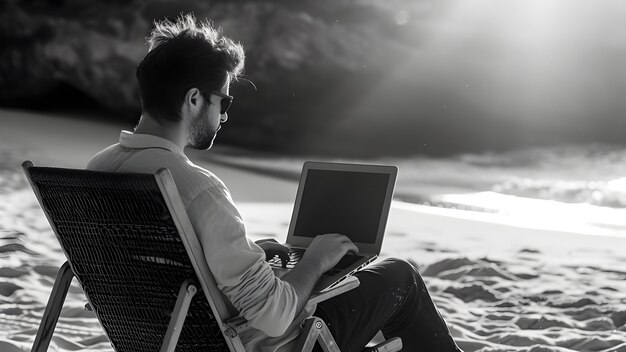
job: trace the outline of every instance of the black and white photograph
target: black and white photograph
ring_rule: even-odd
[[[140,352],[147,351],[294,352],[626,352],[626,2],[618,0],[306,0],[295,1],[123,0],[1,0],[0,5],[0,352]]]

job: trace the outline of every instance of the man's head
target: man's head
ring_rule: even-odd
[[[193,15],[183,15],[174,22],[167,20],[155,23],[155,27],[148,38],[149,52],[136,69],[143,110],[163,126],[187,121],[190,125],[189,134],[189,145],[198,149],[208,149],[211,145],[220,123],[225,121],[227,116],[221,109],[222,104],[226,105],[230,99],[225,97],[228,93],[230,82],[238,77],[244,66],[244,52],[242,46],[221,35],[221,29],[214,29],[210,22],[197,22]]]

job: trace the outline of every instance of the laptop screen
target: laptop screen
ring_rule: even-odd
[[[303,237],[314,237],[321,234],[330,233],[339,233],[347,236],[354,242],[369,244],[375,244],[380,223],[388,187],[390,175],[383,173],[376,173],[309,169],[307,174],[293,235]]]

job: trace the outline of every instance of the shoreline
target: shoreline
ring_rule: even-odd
[[[122,125],[117,121],[106,123],[99,121],[81,121],[75,117],[49,116],[40,113],[0,108],[3,128],[0,129],[0,152],[15,165],[15,169],[19,169],[21,162],[28,159],[39,165],[52,165],[60,167],[82,168],[96,152],[116,142],[122,129],[132,129],[132,127]],[[239,158],[228,158],[233,155],[241,155],[242,151],[236,148],[217,145],[211,152],[186,149],[186,153],[192,161],[214,173],[225,182],[236,202],[287,202],[293,204],[300,174],[300,164],[296,169],[292,160],[278,158],[271,167],[263,167],[259,162],[251,163]],[[622,237],[606,230],[596,236],[588,230],[584,231],[563,225],[565,229],[559,228],[559,224],[544,224],[528,217],[508,216],[486,211],[474,210],[470,207],[466,210],[450,206],[426,206],[413,201],[406,201],[401,190],[396,189],[393,204],[401,204],[403,209],[409,208],[418,213],[428,214],[483,223],[492,223],[541,231],[550,231],[605,237]],[[249,187],[250,184],[263,184],[263,187]],[[267,158],[268,153],[252,153]],[[301,156],[301,162],[307,160]]]

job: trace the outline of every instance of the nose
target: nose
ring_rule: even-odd
[[[220,122],[223,123],[225,123],[228,119],[228,114],[226,113],[222,114],[221,114],[220,118]]]

